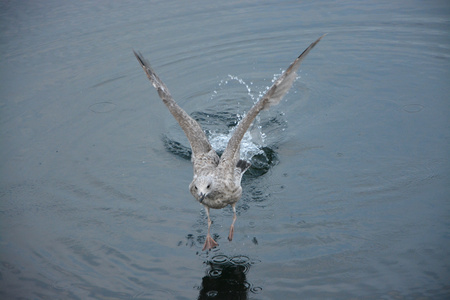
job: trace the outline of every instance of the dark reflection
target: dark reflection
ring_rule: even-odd
[[[173,154],[185,159],[190,160],[192,153],[192,151],[190,147],[185,146],[178,142],[173,140],[168,137],[164,135],[163,134],[162,140],[166,149]]]
[[[269,171],[271,167],[278,163],[278,159],[275,151],[268,147],[263,147],[260,149],[264,152],[253,156],[250,161],[252,165],[251,166],[244,175],[246,179],[251,178],[255,178],[263,175]]]
[[[209,260],[205,261],[206,266],[207,264],[206,274],[202,279],[199,295],[198,299],[248,299],[248,292],[257,293],[262,289],[259,287],[255,287],[246,279],[251,266],[254,263],[246,256],[241,255],[230,257],[220,254],[222,255],[216,255]]]

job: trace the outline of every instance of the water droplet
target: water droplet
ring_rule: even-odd
[[[218,291],[212,290],[210,291],[209,291],[205,294],[209,297],[216,297],[218,295]]]
[[[231,262],[236,265],[243,265],[248,264],[250,260],[249,257],[243,255],[239,255],[231,258]]]
[[[215,256],[210,260],[214,263],[218,264],[222,264],[228,261],[230,259],[225,255],[217,255]]]
[[[419,104],[410,104],[408,105],[403,106],[403,111],[410,113],[416,113],[421,111],[421,110],[425,107]]]
[[[212,277],[220,277],[222,275],[222,271],[217,269],[214,269],[209,271],[209,276]]]
[[[250,291],[255,294],[259,293],[262,289],[261,287],[251,287]]]

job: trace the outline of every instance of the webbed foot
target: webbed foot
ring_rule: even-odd
[[[202,251],[209,250],[219,245],[218,244],[210,235],[207,235],[204,246],[202,250]]]

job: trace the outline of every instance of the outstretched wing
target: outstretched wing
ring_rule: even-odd
[[[325,35],[323,35],[310,45],[288,68],[275,82],[267,92],[248,112],[244,118],[240,121],[228,143],[227,147],[222,155],[218,166],[227,170],[233,170],[240,156],[235,154],[239,150],[240,143],[245,133],[252,123],[254,119],[261,110],[269,108],[270,106],[278,104],[284,95],[288,92],[297,76],[296,72],[298,69],[302,61],[310,51]]]
[[[191,117],[175,102],[166,86],[156,74],[146,59],[139,53],[133,50],[134,54],[154,87],[162,100],[181,127],[189,140],[193,153],[194,157],[198,156],[201,154],[208,153],[212,148],[204,132],[198,123]]]

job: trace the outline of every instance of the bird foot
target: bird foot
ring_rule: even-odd
[[[234,226],[232,226],[231,225],[229,234],[228,239],[230,241],[232,241],[234,232]]]
[[[219,245],[218,244],[210,235],[207,235],[205,243],[203,248],[202,251],[209,250]]]

